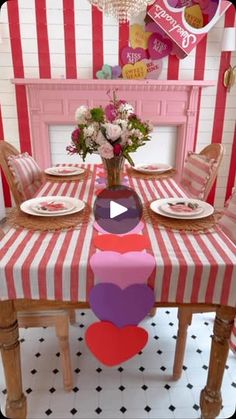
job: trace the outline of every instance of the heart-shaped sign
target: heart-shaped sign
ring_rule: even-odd
[[[86,343],[93,354],[99,361],[108,366],[114,366],[126,361],[140,352],[146,344],[148,340],[148,333],[143,328],[136,326],[127,326],[123,328],[119,328],[108,322],[97,322],[89,326],[85,334]]]
[[[155,301],[153,290],[149,286],[142,284],[135,284],[128,287],[123,290],[115,284],[109,283],[101,283],[94,286],[91,290],[89,298],[90,305],[93,311],[98,318],[103,321],[109,321],[119,327],[122,327],[128,325],[136,325],[143,320],[153,306]]]
[[[155,60],[156,59],[160,59],[170,54],[170,53],[172,49],[172,42],[170,39],[162,37],[162,35],[158,33],[153,33],[149,39],[148,46],[148,50],[151,58]]]
[[[130,285],[139,283],[140,284],[146,284],[148,279],[155,268],[155,259],[153,255],[145,252],[128,252],[123,254],[111,251],[105,251],[101,252],[98,252],[92,255],[90,259],[90,265],[95,277],[96,283],[103,282],[114,283],[123,289]]]
[[[128,47],[126,47],[122,50],[121,57],[123,64],[134,64],[138,61],[143,60],[141,59],[147,58],[147,52],[145,49],[141,48],[135,48],[135,49]]]
[[[195,28],[202,28],[203,26],[203,15],[200,7],[197,3],[196,5],[189,7],[186,8],[184,14],[186,20],[189,25]]]
[[[130,234],[136,234],[140,233],[143,229],[144,228],[144,224],[141,220],[137,225],[136,227],[127,233],[126,234],[116,235],[117,236],[121,237],[126,236]],[[105,234],[110,234],[101,227],[99,226],[97,222],[94,222],[93,227],[99,232]],[[94,193],[98,196],[101,191],[99,190]]]
[[[122,72],[121,67],[118,65],[114,66],[112,66],[112,79],[116,79],[120,77]]]
[[[151,32],[145,32],[145,31],[142,26],[137,24],[134,24],[130,26],[130,43],[132,48],[139,48],[147,49],[148,40],[151,35]]]
[[[111,66],[110,66],[106,64],[104,65],[103,65],[102,69],[96,72],[96,77],[99,79],[111,79],[112,77],[112,70]]]
[[[132,234],[127,235],[123,236],[119,236],[111,234],[102,234],[94,237],[93,243],[95,247],[99,248],[101,250],[116,251],[120,253],[123,253],[131,251],[140,251],[144,249],[150,248],[150,240],[146,235]]]
[[[136,62],[134,65],[130,64],[126,64],[122,69],[122,75],[124,79],[143,79],[145,78],[147,73],[147,69],[146,65],[142,62]]]
[[[163,65],[162,60],[157,60],[145,59],[141,61],[144,62],[146,64],[147,68],[147,72],[146,79],[158,79],[159,75],[161,74],[162,68]]]

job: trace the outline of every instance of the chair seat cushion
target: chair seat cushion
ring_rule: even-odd
[[[203,155],[197,154],[189,151],[187,158],[186,158],[181,180],[181,183],[191,196],[198,199],[203,199],[206,186],[210,178],[215,167],[216,163],[215,159],[210,159]]]
[[[230,239],[236,244],[236,190],[235,188],[231,196],[227,202],[223,212],[222,216],[219,220],[218,223],[221,228]]]
[[[27,153],[21,153],[23,154],[8,156],[8,165],[13,175],[15,184],[18,190],[22,196],[24,200],[32,198],[41,185],[42,183],[42,172],[38,165],[32,157]]]

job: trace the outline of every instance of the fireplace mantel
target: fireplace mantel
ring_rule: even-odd
[[[33,156],[42,168],[50,167],[51,163],[51,156],[49,136],[49,125],[75,125],[74,116],[76,108],[82,104],[91,107],[105,105],[108,101],[107,90],[118,89],[119,97],[128,101],[134,106],[136,113],[144,119],[150,120],[155,125],[176,125],[178,129],[178,138],[176,152],[176,168],[180,172],[188,150],[192,150],[194,146],[194,137],[196,125],[199,93],[202,88],[215,85],[215,81],[179,80],[126,80],[122,79],[114,80],[102,80],[84,79],[80,80],[68,79],[26,79],[13,79],[12,83],[26,86],[31,130],[31,136]]]

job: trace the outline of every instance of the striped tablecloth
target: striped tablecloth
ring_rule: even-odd
[[[10,229],[0,244],[0,300],[23,298],[71,301],[87,301],[89,291],[96,282],[88,262],[89,258],[96,250],[93,244],[93,237],[99,233],[95,230],[92,222],[79,228],[62,232],[36,232],[23,229]],[[149,284],[154,287],[156,302],[171,303],[209,303],[236,306],[236,246],[220,231],[213,231],[206,234],[193,234],[168,230],[163,227],[153,229],[150,223],[145,223],[142,233],[148,235],[151,243],[152,252],[156,261],[156,270],[149,280]],[[87,165],[92,171],[92,177],[85,181],[75,182],[45,183],[39,192],[37,196],[52,195],[63,195],[80,198],[92,206],[96,197],[95,192],[97,186],[98,166]],[[135,178],[129,178],[129,184],[139,195],[143,202],[161,198],[186,196],[174,179],[152,180],[142,180]]]

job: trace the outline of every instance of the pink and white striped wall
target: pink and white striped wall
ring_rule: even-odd
[[[128,24],[119,25],[112,18],[104,16],[95,7],[91,7],[87,0],[9,0],[1,7],[0,22],[2,41],[0,48],[0,139],[4,138],[23,151],[31,152],[30,130],[25,87],[11,84],[10,79],[15,78],[64,78],[68,79],[83,78],[92,78],[104,63],[115,65],[119,63],[121,49],[128,44],[129,32]],[[236,136],[235,125],[236,103],[236,86],[228,94],[222,83],[222,76],[229,63],[235,64],[236,53],[221,52],[221,39],[224,27],[235,26],[235,9],[233,4],[205,38],[187,58],[180,60],[173,56],[165,57],[161,80],[215,80],[216,85],[203,90],[199,103],[199,111],[197,127],[195,135],[195,146],[197,151],[211,142],[222,142],[226,148],[226,154],[218,178],[216,186],[211,195],[210,201],[221,207],[228,196],[235,182],[236,166]],[[10,194],[4,182],[5,203],[10,206]],[[131,23],[142,23],[143,16]]]

